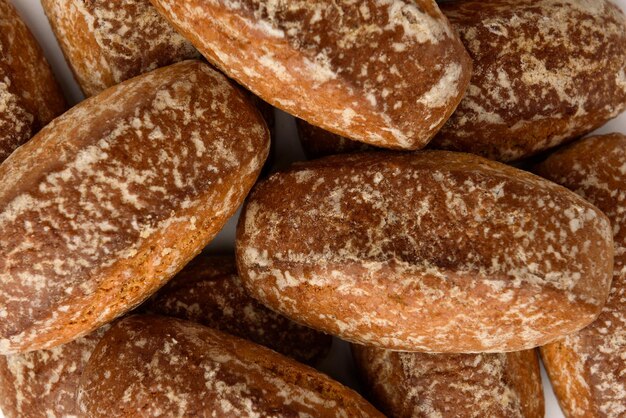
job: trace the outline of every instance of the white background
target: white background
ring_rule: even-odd
[[[82,99],[82,95],[75,82],[56,41],[38,0],[10,0],[19,10],[23,18],[42,46],[47,57],[70,103],[74,104]],[[291,162],[304,159],[297,136],[293,119],[289,116],[281,112],[277,112],[277,126],[275,163],[279,167],[284,167]],[[349,355],[349,349],[345,343],[335,341],[332,354],[319,368],[341,381],[353,387],[358,387],[356,382],[352,376],[354,372]],[[210,249],[223,250],[232,248],[237,214],[226,226],[210,246]],[[543,372],[546,403],[546,418],[563,418],[547,378]],[[598,132],[603,133],[620,131],[626,134],[626,113],[601,128]],[[626,0],[615,0],[623,8],[626,12]],[[1,412],[0,418],[4,418]]]

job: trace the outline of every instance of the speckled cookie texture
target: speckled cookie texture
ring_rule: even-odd
[[[144,309],[149,312],[193,321],[257,343],[306,363],[314,363],[328,353],[332,340],[330,336],[300,325],[266,308],[249,295],[243,286],[237,273],[234,257],[228,256],[219,256],[199,255],[170,282],[149,300]]]
[[[607,0],[494,0],[490,1],[461,1],[442,4],[442,9],[460,35],[474,62],[472,80],[465,96],[454,114],[432,142],[433,147],[469,152],[504,161],[520,159],[578,137],[597,128],[626,109],[626,18],[616,5]]]
[[[154,69],[188,59],[200,56],[191,43],[176,32],[164,17],[159,15],[149,0],[42,0],[42,4],[57,38],[81,88],[87,96],[92,96],[116,84]]]
[[[586,326],[597,317],[608,295],[613,263],[612,233],[608,219],[596,208],[569,190],[523,171],[468,154],[437,151],[408,154],[385,152],[334,156],[296,165],[256,185],[249,197],[238,226],[236,246],[238,269],[247,290],[265,305],[297,321],[356,343],[406,351],[447,352],[517,351],[541,345]]]
[[[133,316],[118,322],[103,338],[92,355],[82,377],[79,392],[79,404],[82,412],[91,417],[131,416],[138,417],[171,416],[184,417],[383,417],[380,413],[356,393],[313,369],[258,345],[191,322],[153,316]]]
[[[119,83],[152,70],[189,59],[200,58],[200,54],[189,41],[176,32],[166,19],[159,14],[149,0],[42,0],[42,5],[55,34],[82,90],[87,96],[91,96]],[[271,131],[274,131],[274,118],[272,106],[250,94],[251,99],[261,112]]]
[[[0,163],[4,160],[18,147],[29,139],[51,120],[65,110],[65,101],[48,64],[38,44],[11,4],[6,0],[0,0]]]
[[[255,181],[269,150],[269,133],[259,113],[240,92],[220,74],[199,61],[186,61],[130,80],[85,101],[54,121],[0,165],[0,285],[0,350],[2,354],[50,348],[86,334],[139,304],[172,277],[207,244],[241,203]]]
[[[439,354],[396,352],[383,349],[354,345],[353,352],[357,366],[376,405],[388,416],[396,418],[544,418],[544,401],[537,353],[533,350],[507,353],[475,354]]]
[[[261,344],[301,361],[312,363],[328,352],[331,342],[331,337],[295,323],[269,310],[247,295],[237,275],[233,257],[199,255],[146,304],[141,310],[197,322]],[[83,370],[93,351],[109,326],[105,325],[94,332],[71,342],[51,349],[0,357],[0,408],[7,418],[69,417],[79,415],[76,395]]]
[[[404,149],[422,148],[440,128],[458,104],[469,82],[472,63],[454,31],[433,0],[344,0],[329,2],[325,0],[190,0],[152,0],[159,10],[212,62],[237,81],[268,102],[313,124],[347,137],[389,148]]]
[[[77,392],[80,378],[83,370],[91,354],[109,326],[107,325],[86,336],[82,337],[67,344],[50,349],[8,356],[0,356],[0,408],[6,418],[65,418],[78,416]]]
[[[618,134],[587,138],[557,152],[540,165],[537,170],[540,175],[565,186],[578,193],[603,210],[612,222],[615,245],[615,262],[611,292],[606,305],[598,319],[585,329],[558,342],[542,348],[542,356],[561,406],[567,417],[587,417],[620,418],[626,416],[626,136]]]

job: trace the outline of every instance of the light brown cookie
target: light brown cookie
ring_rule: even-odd
[[[6,418],[57,418],[78,416],[77,392],[82,371],[95,347],[109,326],[107,325],[86,336],[77,339],[67,344],[50,349],[6,356],[0,356],[0,408]]]
[[[189,320],[265,346],[300,361],[313,364],[329,352],[332,337],[298,324],[270,310],[251,297],[244,288],[237,273],[234,257],[224,256],[209,256],[202,253],[189,264],[171,281],[148,301],[144,308],[147,312]]]
[[[91,96],[99,93],[107,88],[149,71],[181,61],[201,56],[190,43],[177,33],[167,21],[159,14],[148,0],[42,0],[42,5],[70,66],[85,95]]]
[[[438,354],[395,352],[377,348],[353,345],[355,360],[376,405],[391,418],[428,418],[432,417],[477,418],[544,418],[544,399],[537,353],[533,350],[507,353],[473,354]]]
[[[496,160],[509,161],[524,158],[578,137],[597,128],[626,109],[626,18],[618,6],[607,0],[497,0],[483,1],[472,0],[451,2],[441,5],[442,9],[460,35],[474,62],[474,69],[470,85],[458,108],[431,143],[433,147],[476,153]]]

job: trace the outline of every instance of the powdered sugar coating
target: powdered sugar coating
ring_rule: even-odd
[[[479,354],[434,354],[397,352],[355,345],[353,351],[357,365],[376,404],[385,413],[396,418],[438,418],[443,417],[472,418],[543,418],[545,413],[538,358],[534,350],[509,353]]]
[[[316,125],[351,138],[389,148],[416,149],[425,146],[455,108],[468,84],[471,63],[457,36],[433,0],[368,0],[364,1],[344,0],[331,2],[318,0],[272,1],[250,0],[152,0],[158,9],[212,62],[234,79],[268,102]]]
[[[619,8],[608,0],[498,0],[453,2],[442,5],[442,9],[460,35],[474,62],[472,80],[465,96],[454,114],[433,141],[435,147],[470,152],[505,161],[526,157],[580,136],[597,128],[626,109],[626,84],[623,79],[626,69],[626,18]]]
[[[0,352],[7,353],[52,347],[85,334],[136,306],[169,279],[206,245],[240,204],[255,180],[268,153],[269,141],[267,129],[259,114],[242,94],[221,75],[199,61],[188,61],[156,71],[117,86],[80,104],[53,122],[0,166],[0,178],[4,186],[0,193]]]
[[[164,18],[160,16],[148,0],[43,0],[42,4],[59,41],[77,79],[86,95],[94,95],[107,88],[133,77],[164,66],[187,59],[196,58],[200,55],[188,41],[176,32]]]
[[[585,326],[598,315],[606,299],[611,278],[613,250],[609,221],[599,210],[568,190],[519,170],[466,154],[435,151],[404,155],[388,153],[355,154],[330,157],[298,165],[255,186],[238,225],[237,244],[238,269],[247,289],[261,302],[295,320],[353,342],[406,351],[452,352],[513,351],[536,347]]]
[[[5,418],[16,418],[33,417],[66,418],[78,416],[77,392],[80,378],[84,368],[96,345],[109,327],[107,325],[88,335],[64,345],[48,350],[36,351],[24,354],[18,354],[0,358],[0,405]]]
[[[5,0],[0,0],[0,162],[27,140],[52,119],[65,110],[65,102],[48,65],[38,45],[30,32],[18,15],[14,7]]]
[[[226,256],[209,256],[202,253],[189,264],[171,281],[151,298],[145,307],[147,312],[189,320],[265,346],[302,362],[313,364],[329,351],[332,340],[330,336],[300,325],[270,310],[248,295],[237,273],[234,258]]]
[[[609,418],[616,418],[626,416],[626,135],[614,134],[584,139],[552,155],[538,167],[538,173],[547,178],[573,190],[600,208],[612,222],[615,247],[615,260],[611,290],[607,303],[598,319],[585,329],[558,342],[542,348],[544,360],[560,403],[568,417],[585,417],[590,415]]]
[[[79,395],[80,409],[91,417],[129,416],[142,417],[164,416],[215,417],[276,417],[291,416],[314,417],[383,417],[356,393],[312,369],[265,348],[202,326],[173,319],[150,316],[136,316],[121,320],[103,338],[93,354],[82,378]]]

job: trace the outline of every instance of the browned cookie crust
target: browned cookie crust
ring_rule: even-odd
[[[357,343],[407,351],[451,352],[518,351],[541,345],[586,326],[596,318],[607,298],[612,273],[613,245],[609,220],[596,208],[569,190],[525,172],[469,154],[432,151],[413,154],[375,153],[334,156],[294,166],[258,184],[249,197],[237,229],[237,265],[245,287],[265,305],[301,323]]]
[[[263,347],[194,323],[156,316],[133,316],[118,322],[103,338],[92,355],[81,380],[79,399],[82,412],[91,417],[142,417],[165,416],[190,417],[290,417],[303,416],[326,417],[382,417],[382,415],[356,393],[313,369]]]
[[[567,417],[589,417],[620,418],[626,415],[626,135],[614,134],[588,138],[577,142],[553,154],[537,168],[537,173],[576,192],[600,208],[612,221],[615,246],[615,260],[611,290],[607,303],[598,319],[584,330],[542,348],[544,362],[562,409]]]
[[[0,166],[0,254],[0,352],[5,354],[53,347],[88,333],[141,303],[173,276],[207,244],[239,206],[255,181],[268,153],[269,135],[260,114],[227,79],[200,61],[187,61],[132,79],[80,104],[49,125]]]
[[[52,119],[62,113],[67,108],[62,93],[40,48],[35,39],[17,13],[16,9],[6,0],[0,0],[0,162],[4,161],[16,148],[27,141]]]
[[[171,281],[147,302],[145,309],[149,312],[193,321],[257,343],[306,363],[314,363],[329,352],[332,337],[298,324],[270,310],[251,297],[244,288],[237,273],[234,257],[224,256],[211,256],[200,254]]]
[[[330,3],[326,0],[295,0],[286,2],[254,0],[233,1],[175,0],[152,0],[158,9],[213,63],[234,79],[271,104],[325,129],[354,139],[388,148],[415,149],[424,147],[443,124],[459,102],[469,82],[471,62],[456,34],[433,0],[337,1]]]

